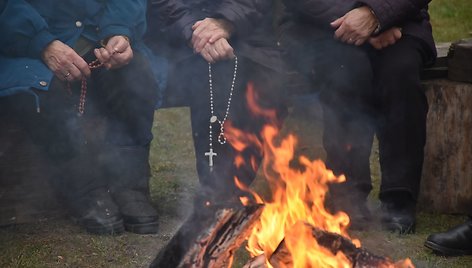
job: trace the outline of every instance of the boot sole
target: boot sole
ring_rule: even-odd
[[[440,255],[447,256],[457,256],[468,255],[472,255],[472,250],[464,250],[456,249],[445,247],[431,241],[425,241],[424,246],[432,250],[436,253]]]
[[[124,227],[126,231],[138,234],[154,234],[158,232],[158,223],[157,221],[155,222],[146,223],[136,224],[130,224],[125,222],[124,225]]]
[[[86,222],[76,218],[72,218],[73,221],[79,225],[85,228],[88,233],[100,235],[118,235],[124,233],[125,230],[124,223],[122,219],[104,224],[87,224]]]
[[[415,233],[415,224],[409,225],[409,226],[397,223],[384,223],[386,222],[382,223],[382,229],[393,233],[397,233],[401,235],[407,234],[411,234]]]

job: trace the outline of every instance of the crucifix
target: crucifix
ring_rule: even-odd
[[[213,167],[213,157],[218,155],[216,154],[218,153],[214,153],[213,151],[213,147],[212,149],[211,147],[209,151],[205,153],[206,154],[204,155],[209,157],[209,166],[212,167]]]

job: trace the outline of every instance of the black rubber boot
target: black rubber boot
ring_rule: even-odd
[[[81,149],[81,153],[67,160],[56,162],[57,166],[57,173],[54,177],[53,184],[58,194],[63,201],[70,215],[75,222],[82,226],[89,232],[95,234],[101,234],[116,235],[124,232],[123,220],[119,210],[112,198],[110,193],[107,187],[107,183],[100,172],[98,163],[89,149],[85,146]]]
[[[124,221],[125,229],[130,232],[141,234],[157,233],[158,229],[158,213],[151,204],[149,188],[150,169],[149,164],[149,146],[139,147],[135,146],[127,147],[115,147],[114,150],[113,164],[108,168],[109,174],[109,183],[113,198],[118,206]]]

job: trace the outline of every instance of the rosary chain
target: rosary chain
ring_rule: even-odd
[[[233,93],[235,85],[237,75],[238,63],[238,59],[235,55],[234,62],[234,68],[232,80],[228,99],[225,113],[223,119],[219,120],[215,114],[214,109],[214,93],[213,89],[212,70],[212,66],[210,62],[208,65],[209,84],[210,104],[210,113],[209,138],[209,144],[211,150],[213,146],[212,129],[212,123],[218,121],[220,128],[220,133],[218,136],[218,141],[221,145],[226,143],[226,138],[224,134],[224,125],[229,115]]]
[[[87,80],[85,76],[82,76],[81,81],[81,87],[79,101],[78,107],[78,111],[80,116],[84,114],[85,110],[85,105],[87,90]],[[95,59],[95,60],[89,63],[88,66],[91,69],[96,69],[104,65],[97,59]],[[68,91],[71,92],[71,86],[69,81],[68,80],[67,85]],[[116,53],[115,50],[112,54],[112,55]]]

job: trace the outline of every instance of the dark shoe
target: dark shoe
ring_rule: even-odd
[[[415,232],[416,222],[416,217],[415,219],[416,211],[415,204],[412,202],[401,203],[401,204],[393,202],[382,202],[381,207],[381,224],[383,229],[401,234],[410,234]]]
[[[104,189],[95,189],[79,199],[67,201],[68,205],[73,220],[84,227],[89,232],[95,234],[106,234],[113,235],[120,234],[124,232],[123,220],[119,212],[118,208],[113,201],[108,191]]]
[[[147,195],[139,191],[133,190],[124,190],[119,193],[114,193],[113,196],[120,209],[121,214],[123,218],[125,228],[127,231],[139,234],[148,234],[157,233],[158,229],[158,213],[151,204]]]
[[[449,256],[472,255],[472,220],[469,219],[467,222],[442,233],[438,233],[430,235],[426,240],[424,245],[428,248],[432,249],[436,253],[442,255]]]
[[[326,203],[327,209],[333,214],[341,211],[345,212],[349,217],[350,220],[349,227],[350,230],[356,230],[361,231],[369,229],[372,220],[372,216],[370,211],[367,205],[366,199],[361,199],[353,198],[355,199],[347,198],[341,198],[334,200],[334,198],[330,198]]]

